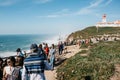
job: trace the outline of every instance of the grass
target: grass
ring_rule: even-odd
[[[92,44],[92,46],[89,50],[80,52],[71,58],[67,60],[61,65],[60,66],[57,71],[58,75],[57,73],[57,80],[85,80],[86,75],[91,77],[91,80],[109,80],[110,77],[115,73],[115,69],[114,65],[116,64],[120,64],[120,44],[119,46],[120,42],[120,41],[117,41],[113,42],[103,42],[95,44]],[[81,56],[79,55],[83,53],[86,53],[90,55],[87,56]]]
[[[92,27],[88,27],[82,30],[80,30],[70,34],[68,37],[69,39],[71,36],[75,39],[86,39],[87,37],[87,39],[92,36],[94,36],[106,34],[118,34],[119,33],[120,35],[120,27],[114,27],[116,28],[112,27],[100,27],[99,26],[98,31],[97,33],[97,28],[94,26],[90,26]]]

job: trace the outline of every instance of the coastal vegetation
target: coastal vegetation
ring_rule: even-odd
[[[90,47],[89,48],[90,49],[84,50],[84,48],[88,48],[88,47],[84,45],[83,45],[79,48],[83,49],[83,50],[79,52],[74,56],[68,59],[60,65],[57,71],[57,80],[85,80],[85,78],[90,78],[90,80],[110,80],[111,77],[116,73],[115,66],[115,65],[119,64],[118,65],[120,64],[119,60],[120,62],[120,42],[119,40],[117,41],[102,41],[98,43],[92,44],[94,43],[89,43]],[[83,30],[79,31],[77,31],[69,35],[68,38],[73,37],[73,39],[87,39],[91,37],[92,36],[96,37],[95,36],[107,34],[120,34],[120,29],[119,27],[113,28],[114,27],[109,27],[99,28],[97,32],[97,30],[96,27],[92,26],[94,27],[89,27]],[[82,56],[82,54],[86,54],[86,56]]]
[[[61,65],[60,66],[57,71],[58,75],[57,73],[57,79],[60,80],[84,80],[86,76],[88,76],[92,79],[90,80],[109,80],[111,76],[115,73],[115,64],[119,64],[120,58],[120,41],[116,41],[112,42],[103,42],[95,44],[92,44],[92,47],[88,50],[84,50],[80,52],[73,57],[69,59],[68,59]],[[81,56],[81,54],[87,54],[87,56]]]
[[[120,27],[101,27],[97,28],[94,26],[90,26],[92,27],[88,27],[82,30],[77,31],[72,33],[68,36],[68,38],[73,37],[75,39],[83,39],[87,38],[87,39],[91,37],[100,35],[109,34],[120,34]]]

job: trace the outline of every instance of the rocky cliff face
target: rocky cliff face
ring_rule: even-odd
[[[95,26],[90,26],[92,27],[88,27],[82,30],[77,31],[72,33],[67,37],[66,41],[69,41],[79,39],[87,39],[91,37],[94,37],[100,35],[109,34],[107,35],[116,34],[120,34],[120,27],[102,27],[101,29],[101,27],[97,29]]]
[[[66,41],[69,42],[71,42],[72,41],[74,37],[73,36],[74,33],[72,33],[67,37]]]

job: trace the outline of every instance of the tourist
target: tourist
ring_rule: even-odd
[[[48,58],[49,52],[49,48],[47,43],[46,42],[44,50]]]
[[[50,59],[50,63],[52,70],[54,69],[55,59],[55,52],[56,52],[54,44],[52,44],[52,47],[50,49],[50,54],[49,52]]]
[[[24,63],[22,75],[22,80],[45,80],[44,70],[46,69],[50,70],[51,68],[47,61],[43,55],[39,54],[39,50],[37,44],[32,44],[30,48],[30,49],[32,53],[30,54],[29,55],[24,61]]]
[[[7,66],[4,67],[3,74],[3,80],[21,80],[21,77],[19,75],[19,69],[15,67],[15,59],[12,55],[11,57],[8,57],[7,60]]]
[[[16,59],[16,67],[19,69],[20,73],[20,77],[22,77],[23,66],[24,58],[25,57],[20,56],[17,56]]]
[[[61,41],[58,45],[59,53],[59,55],[61,55],[63,51],[64,47],[63,43]]]
[[[39,44],[38,51],[39,49],[38,53],[39,51],[39,54],[44,56],[46,60],[47,58],[47,56],[44,50],[43,49],[42,44]]]
[[[5,66],[7,66],[7,58],[4,59],[6,60],[4,60],[2,65],[4,69]]]
[[[24,55],[19,47],[16,51],[17,52],[17,56],[21,56],[24,57]]]

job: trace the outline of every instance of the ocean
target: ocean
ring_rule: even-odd
[[[34,43],[38,44],[39,46],[39,44],[44,42],[48,43],[49,46],[54,43],[55,44],[59,43],[58,42],[58,40],[59,36],[53,35],[47,35],[43,34],[45,35],[0,35],[0,57],[6,57],[16,55],[16,49],[19,48],[20,48],[24,51],[28,51],[30,47],[31,44]]]

